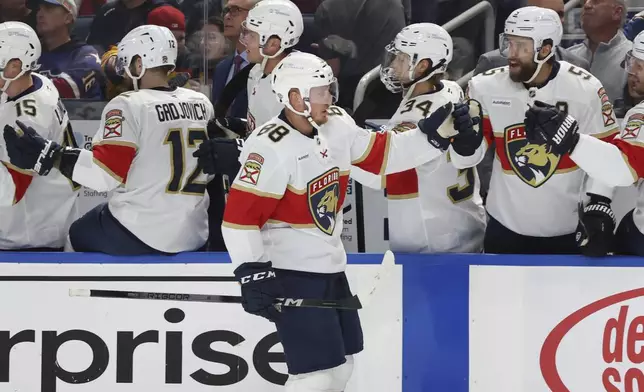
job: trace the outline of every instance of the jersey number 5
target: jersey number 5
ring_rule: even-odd
[[[185,180],[185,184],[182,188],[183,179],[185,170],[185,155],[187,153],[184,143],[184,133],[182,129],[178,128],[169,129],[164,140],[164,145],[170,145],[170,157],[172,172],[171,178],[166,188],[166,193],[177,193],[200,196],[204,195],[206,188],[206,182],[195,181],[201,173],[201,169],[198,165]],[[205,129],[198,129],[188,129],[187,136],[187,146],[191,148],[197,148],[197,142],[204,142],[207,138]]]

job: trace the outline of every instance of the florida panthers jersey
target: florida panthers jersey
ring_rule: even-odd
[[[494,142],[496,151],[487,203],[488,213],[508,229],[523,235],[541,237],[549,237],[573,233],[577,225],[577,209],[584,172],[577,167],[568,154],[561,156],[549,151],[545,145],[531,144],[526,138],[524,127],[525,113],[531,102],[538,100],[558,107],[567,112],[579,121],[579,131],[597,138],[610,139],[617,133],[618,125],[609,99],[600,82],[589,73],[566,62],[556,62],[551,77],[543,87],[528,90],[522,83],[512,82],[508,74],[508,66],[496,68],[476,76],[469,82],[469,97],[480,101],[484,114],[483,124],[485,137],[484,146]],[[588,189],[588,191],[611,196],[611,190],[596,183],[598,190]],[[478,149],[482,160],[484,149]]]
[[[388,132],[376,133],[357,127],[353,119],[340,108],[331,106],[329,110],[329,119],[313,137],[306,136],[291,126],[282,114],[260,127],[248,138],[240,157],[242,168],[233,182],[224,214],[222,229],[225,242],[233,263],[272,261],[275,268],[322,273],[344,272],[347,257],[341,240],[343,222],[342,205],[352,164],[368,172],[381,175],[402,171],[421,165],[442,155],[441,151],[431,146],[424,135],[417,129],[399,134]]]
[[[394,251],[421,253],[466,252],[481,252],[485,225],[485,213],[479,193],[478,175],[475,168],[457,169],[450,162],[450,153],[409,171],[387,175],[385,180],[388,202],[388,227],[390,249]],[[437,108],[449,102],[457,103],[463,100],[463,92],[459,85],[452,81],[443,81],[442,90],[413,97],[405,97],[394,116],[384,128],[397,133],[401,133],[414,128],[420,120],[427,117]],[[360,182],[368,186],[364,181]]]
[[[3,186],[2,197],[0,201],[0,249],[15,249],[40,247],[63,248],[71,221],[76,218],[75,205],[78,187],[54,169],[48,176],[38,176],[29,171],[21,170],[9,164],[9,159],[3,139],[0,143],[0,175]],[[43,137],[64,145],[73,144],[73,134],[69,126],[69,120],[56,88],[50,80],[36,73],[32,73],[33,86],[14,98],[7,98],[5,94],[0,109],[0,130],[6,125],[16,126],[16,119],[32,127]]]
[[[261,64],[256,64],[250,71],[247,84],[248,104],[247,121],[248,127],[248,131],[252,132],[257,126],[268,122],[282,110],[284,105],[280,104],[272,90],[271,81],[271,75],[265,75],[262,70]]]
[[[627,186],[635,183],[638,190],[638,196],[633,216],[633,220],[640,231],[644,234],[644,103],[640,103],[628,111],[624,117],[622,131],[609,143],[604,143],[582,136],[570,157],[592,177],[611,185],[618,186]]]
[[[207,123],[213,116],[214,110],[208,98],[198,92],[182,88],[169,89],[145,89],[121,94],[109,102],[103,111],[101,127],[94,137],[92,152],[82,152],[74,169],[73,180],[98,191],[116,190],[108,203],[110,211],[118,221],[144,243],[157,250],[172,253],[195,250],[205,244],[208,236],[207,210],[209,201],[206,191],[206,177],[197,165],[197,160],[192,154],[207,137],[206,133]]]

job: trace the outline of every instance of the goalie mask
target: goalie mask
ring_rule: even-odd
[[[385,55],[380,70],[380,79],[389,91],[396,93],[411,87],[417,83],[425,81],[437,74],[446,72],[453,55],[453,43],[451,37],[446,30],[437,25],[429,23],[418,23],[405,27],[385,49]],[[430,60],[430,68],[419,77],[415,77],[416,67],[423,60]]]

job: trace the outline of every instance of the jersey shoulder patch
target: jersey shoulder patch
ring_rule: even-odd
[[[644,105],[640,104],[632,108],[628,111],[624,117],[624,124],[623,129],[620,135],[620,138],[625,140],[632,139],[638,139],[639,137],[642,126],[644,126]]]

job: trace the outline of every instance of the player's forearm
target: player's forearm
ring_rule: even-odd
[[[228,252],[232,262],[236,266],[246,262],[271,261],[266,258],[262,237],[259,228],[245,227],[224,221],[222,224],[222,235]]]
[[[113,190],[122,183],[107,171],[110,170],[95,159],[92,152],[84,149],[68,149],[61,159],[59,166],[61,173],[75,182],[92,189],[101,192]]]
[[[637,180],[637,176],[632,172],[622,152],[618,147],[612,144],[601,141],[590,135],[580,134],[580,139],[570,157],[574,162],[592,178],[604,184],[604,187],[627,186],[632,184]]]
[[[427,139],[427,136],[418,129],[414,129],[407,132],[401,133],[391,133],[389,150],[384,153],[388,154],[385,158],[384,174],[391,174],[400,172],[415,168],[435,159],[441,156],[444,153],[430,144]]]

